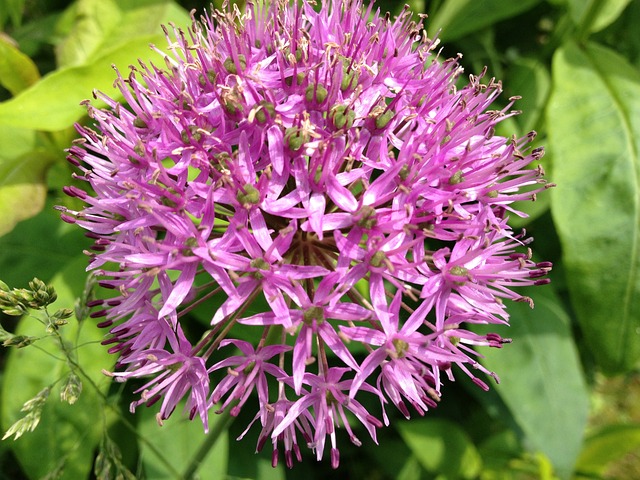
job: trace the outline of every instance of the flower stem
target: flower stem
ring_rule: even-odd
[[[166,459],[162,452],[151,442],[145,437],[139,434],[135,425],[123,416],[119,408],[114,405],[100,388],[96,382],[86,373],[82,367],[76,360],[72,358],[62,336],[58,330],[54,330],[54,334],[61,348],[67,359],[68,364],[71,370],[77,372],[91,385],[95,392],[102,400],[104,407],[108,408],[116,414],[120,422],[150,451],[170,474],[177,477],[178,473],[170,463]]]
[[[185,480],[190,480],[196,472],[207,455],[216,444],[222,433],[226,431],[234,418],[230,414],[230,409],[226,408],[220,415],[212,430],[210,431],[205,440],[196,453],[185,470],[181,478]]]

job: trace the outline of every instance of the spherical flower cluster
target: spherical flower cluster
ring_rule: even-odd
[[[494,134],[497,123],[513,114],[510,103],[500,110],[487,110],[501,92],[501,83],[474,75],[462,89],[454,87],[462,71],[455,59],[441,60],[434,52],[436,47],[406,9],[394,20],[355,0],[330,0],[322,4],[276,0],[206,16],[186,33],[178,29],[166,34],[171,46],[163,68],[141,64],[128,75],[116,74],[123,104],[97,92],[107,109],[88,107],[94,128],[78,127],[81,137],[70,150],[70,157],[87,189],[69,186],[64,191],[87,204],[80,212],[61,207],[63,220],[81,225],[95,241],[89,267],[115,295],[109,300],[92,302],[93,314],[109,332],[110,351],[120,355],[113,376],[118,380],[145,378],[136,406],[160,402],[158,422],[168,417],[184,397],[190,417],[199,416],[206,427],[209,409],[238,414],[254,391],[258,398],[259,449],[269,440],[290,467],[304,443],[321,458],[328,440],[332,466],[340,462],[335,430],[342,426],[356,445],[360,443],[349,423],[358,420],[376,441],[376,429],[390,422],[386,410],[391,403],[409,418],[411,408],[421,415],[440,400],[443,381],[459,369],[486,389],[473,370],[489,373],[478,363],[474,345],[500,347],[506,340],[495,334],[479,335],[465,328],[467,324],[497,324],[509,321],[504,300],[527,301],[513,287],[546,283],[549,262],[533,263],[524,234],[514,233],[506,223],[512,202],[531,198],[546,186],[540,169],[527,168],[543,151],[529,147],[534,135],[509,139]],[[208,331],[194,339],[197,325],[188,313],[213,299]],[[381,405],[377,418],[361,401],[368,395]],[[259,332],[253,344],[234,332],[249,329]]]

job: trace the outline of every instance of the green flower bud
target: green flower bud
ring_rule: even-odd
[[[401,168],[400,173],[399,171],[399,176],[402,181],[404,181],[408,178],[409,174],[409,168],[405,163]]]
[[[221,97],[221,104],[226,113],[230,115],[230,116],[234,116],[243,112],[244,108],[243,104],[239,102],[237,97],[234,95],[230,95]]]
[[[134,127],[143,129],[146,128],[147,128],[147,123],[140,117],[136,117],[133,122]]]
[[[274,104],[265,100],[260,102],[260,108],[256,111],[256,115],[255,117],[259,124],[263,125],[267,122],[269,118],[274,118],[276,113]]]
[[[236,197],[239,203],[244,206],[255,205],[260,202],[260,194],[258,190],[254,186],[250,184],[246,184],[243,188],[244,192],[242,190],[238,190]]]
[[[270,269],[270,264],[264,258],[260,257],[253,259],[250,263],[250,267],[256,268],[260,270],[269,271]]]
[[[467,268],[460,266],[453,266],[449,271],[451,275],[453,275],[459,277],[468,277],[469,272]],[[466,281],[455,281],[454,283],[459,286],[464,285]]]
[[[323,86],[319,84],[312,84],[307,86],[305,93],[305,98],[308,103],[313,103],[322,104],[325,100],[328,94],[327,89]]]
[[[189,133],[191,134],[191,138],[195,141],[198,142],[200,141],[202,137],[202,133],[198,131],[198,127],[194,125],[190,125],[189,127],[189,131],[185,130],[184,129],[181,133],[181,138],[183,142],[184,143],[188,143],[190,142],[190,138]]]
[[[138,141],[134,147],[134,152],[139,156],[144,156],[145,152],[145,147],[143,143],[139,140]]]
[[[233,74],[237,74],[238,72],[236,63],[233,58],[229,57],[224,61],[223,66],[228,73]],[[239,65],[241,70],[245,70],[247,62],[245,55],[239,54],[237,58],[237,62]]]
[[[284,137],[284,143],[288,146],[291,151],[295,152],[299,150],[308,140],[308,135],[306,134],[300,129],[296,127],[291,127],[286,129]]]
[[[18,304],[14,306],[6,306],[0,305],[0,310],[5,314],[11,316],[21,316],[25,314],[27,310],[26,309],[23,305],[19,304]]]
[[[313,320],[315,320],[317,324],[323,323],[325,319],[324,314],[324,310],[320,307],[314,306],[304,311],[303,316],[303,322],[308,325],[312,324]]]
[[[373,207],[369,206],[364,206],[357,212],[360,217],[357,223],[360,227],[367,229],[373,228],[377,224],[377,220],[375,217],[376,211]]]
[[[381,129],[385,128],[394,116],[395,114],[392,110],[388,109],[385,112],[375,117],[375,124],[376,128]]]
[[[387,259],[387,258],[386,254],[382,251],[378,251],[374,253],[375,254],[371,257],[370,264],[371,266],[376,267],[376,268],[381,266]]]
[[[464,182],[465,179],[464,179],[462,170],[458,170],[451,176],[449,180],[449,184],[452,185],[458,184]]]
[[[259,280],[263,279],[264,275],[259,271],[270,271],[270,265],[264,258],[260,257],[254,259],[250,262],[250,266],[259,270],[261,270],[253,273],[253,277]]]
[[[357,86],[359,78],[359,72],[353,69],[348,69],[348,64],[345,62],[343,62],[343,74],[341,82],[340,88],[343,92],[354,89]]]
[[[408,343],[400,339],[394,339],[392,342],[396,351],[398,358],[403,358],[405,355],[409,347]]]
[[[335,105],[330,111],[329,116],[329,120],[331,121],[335,128],[339,130],[344,128],[349,129],[352,127],[355,120],[355,113],[351,110],[345,105]]]
[[[185,248],[182,249],[182,255],[185,256],[192,256],[194,255],[192,249],[198,246],[198,241],[196,237],[189,237],[185,242]]]

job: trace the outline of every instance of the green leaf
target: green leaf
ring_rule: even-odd
[[[560,301],[549,287],[522,289],[522,294],[532,296],[536,302],[533,310],[525,303],[512,303],[508,306],[511,317],[511,327],[498,325],[475,327],[474,330],[484,333],[491,331],[513,339],[513,343],[501,349],[484,348],[479,351],[484,357],[480,362],[500,376],[500,382],[495,388],[507,405],[533,448],[546,454],[562,477],[569,477],[580,450],[588,412],[588,394],[570,327],[570,320],[560,305]]]
[[[380,475],[385,478],[395,478],[398,480],[411,480],[417,469],[418,477],[423,470],[415,456],[402,439],[395,436],[388,435],[382,440],[380,445],[370,442],[363,443],[362,448],[365,452],[369,463],[376,463],[379,467]],[[383,445],[385,455],[380,455],[380,449]]]
[[[33,432],[25,434],[10,445],[20,464],[29,478],[42,478],[48,473],[63,467],[61,479],[77,480],[86,478],[90,472],[95,449],[104,428],[104,410],[98,393],[84,375],[79,377],[85,387],[74,406],[59,400],[59,384],[54,388],[46,403],[40,423]],[[4,430],[22,415],[20,410],[24,402],[31,398],[43,388],[67,377],[69,370],[58,342],[51,337],[40,339],[35,345],[20,349],[13,349],[9,352],[2,382],[2,422]],[[61,327],[60,331],[67,342],[72,346],[78,345],[77,351],[78,361],[85,371],[104,394],[111,381],[101,373],[102,369],[109,369],[112,363],[106,349],[99,343],[105,333],[90,322],[83,323],[79,329],[78,322],[71,320],[68,325]],[[51,313],[60,308],[73,307],[76,298],[84,288],[86,260],[81,259],[69,265],[52,280],[59,298],[50,308]],[[20,320],[16,333],[22,335],[45,336],[45,327],[33,318],[26,316]]]
[[[183,415],[184,402],[182,402],[171,417],[163,422],[162,427],[157,424],[156,417],[157,407],[146,408],[142,407],[139,433],[149,441],[162,455],[165,461],[174,469],[172,473],[166,465],[158,461],[157,457],[145,443],[141,443],[141,460],[148,480],[175,479],[175,472],[183,473],[198,451],[207,440],[207,434],[204,433],[202,424],[198,416],[192,421]],[[227,460],[229,448],[226,428],[217,439],[216,443],[202,460],[198,467],[199,478],[225,478],[227,471]],[[211,431],[215,430],[219,422],[225,422],[225,417],[218,415],[210,415],[209,423]]]
[[[42,57],[42,52],[46,51],[60,39],[56,32],[56,25],[60,17],[60,13],[56,11],[47,11],[53,9],[43,9],[41,3],[38,9],[41,10],[35,18],[30,18],[28,22],[24,24],[12,31],[12,37],[20,47],[21,51],[31,58]],[[44,68],[51,69],[55,68],[53,56],[48,54],[44,59]]]
[[[167,25],[171,22],[182,27],[190,26],[191,20],[186,11],[170,0],[149,0],[133,2],[125,0],[79,0],[71,5],[65,13],[60,27],[67,32],[65,39],[58,45],[56,51],[59,65],[64,66],[84,64],[102,51],[113,48],[143,35],[158,34],[160,25]]]
[[[553,158],[553,181],[558,185],[552,192],[552,213],[561,242],[572,302],[587,342],[600,365],[607,373],[622,372],[635,368],[640,357],[640,74],[615,52],[594,44],[589,44],[583,49],[574,44],[570,44],[555,53],[553,64],[553,92],[548,111],[549,137]]]
[[[163,66],[164,62],[159,54],[150,48],[148,44],[166,45],[167,41],[160,27],[162,22],[171,19],[179,25],[190,24],[185,11],[171,2],[147,2],[127,2],[132,5],[122,17],[122,21],[105,42],[109,41],[104,47],[100,47],[100,54],[92,55],[90,63],[65,67],[45,76],[42,80],[13,98],[0,104],[0,124],[37,130],[52,131],[61,130],[72,125],[86,114],[86,108],[79,103],[90,97],[94,89],[102,91],[111,96],[118,96],[119,92],[112,87],[116,76],[111,67],[114,63],[126,76],[127,65],[137,64],[137,59],[144,59],[146,64],[153,62]],[[155,35],[141,34],[149,30],[150,22],[154,25]],[[82,56],[77,49],[70,57],[75,61]],[[117,43],[112,39],[130,38],[135,37],[125,42]],[[93,102],[97,106],[101,106],[101,102]]]
[[[397,474],[396,480],[420,480],[422,473],[423,469],[418,459],[415,455],[411,455],[406,461],[402,467]]]
[[[523,112],[515,118],[520,127],[520,133],[525,134],[532,130],[536,129],[540,122],[550,92],[551,82],[550,74],[546,66],[537,59],[529,57],[521,57],[510,64],[505,83],[507,96],[518,96],[523,97],[515,103],[515,108]]]
[[[33,131],[9,127],[0,129],[0,175],[0,237],[12,230],[17,223],[33,216],[40,212],[44,205],[47,190],[45,175],[48,168],[56,159],[49,153],[42,149],[36,148],[36,136]]]
[[[48,167],[55,159],[45,151],[36,151],[10,160],[0,160],[0,236],[5,234],[12,230],[17,223],[25,219],[30,218],[39,213],[44,206],[47,190],[45,179],[45,174]]]
[[[544,64],[535,58],[527,57],[521,57],[510,64],[505,81],[505,92],[509,97],[516,96],[522,97],[515,104],[515,108],[523,113],[514,117],[518,127],[518,133],[521,137],[533,130],[539,129],[543,119],[543,115],[550,91],[551,83],[550,73]],[[548,211],[552,197],[547,193],[537,195],[536,201],[521,201],[514,204],[514,208],[527,214],[529,217],[523,218],[511,215],[510,225],[514,228],[522,228]],[[549,155],[547,155],[535,163],[542,165],[548,177],[550,173]],[[536,138],[536,146],[544,145],[545,139]]]
[[[105,39],[117,26],[121,20],[121,13],[114,0],[78,0],[70,5],[69,9],[64,13],[61,23],[68,25],[69,33],[64,39],[56,45],[56,58],[59,66],[67,66],[83,64],[94,55],[99,52]],[[129,39],[115,36],[111,37],[120,44],[122,40],[131,40]],[[151,34],[156,32],[140,32]]]
[[[10,41],[8,37],[0,36],[0,84],[9,91],[12,95],[16,95],[23,90],[37,82],[40,77],[37,67],[29,57],[20,51],[14,43]]]
[[[22,156],[25,156],[36,148],[36,136],[35,132],[26,129],[10,128],[3,128],[0,129],[0,163]]]
[[[7,19],[10,19],[14,26],[20,25],[22,14],[26,0],[0,0],[0,29],[3,28]]]
[[[189,13],[172,0],[139,0],[135,2],[128,0],[115,0],[122,13],[122,19],[115,33],[123,38],[131,38],[142,33],[155,33],[160,25],[164,25],[168,26],[172,23],[184,29],[190,26],[192,22]],[[110,42],[109,37],[105,41]],[[166,42],[158,45],[164,45]]]
[[[483,473],[504,471],[508,470],[509,463],[515,458],[520,457],[523,453],[515,433],[513,430],[504,430],[504,431],[494,434],[485,439],[479,447],[479,452],[483,461]]]
[[[35,276],[45,281],[49,281],[68,264],[78,259],[83,259],[85,268],[88,260],[82,253],[90,244],[83,235],[79,227],[67,224],[60,220],[58,212],[54,211],[50,201],[40,214],[19,224],[8,234],[0,238],[0,278],[7,283],[15,285],[24,285]]]
[[[622,458],[629,453],[640,448],[640,425],[636,424],[627,424],[623,425],[608,425],[591,435],[586,439],[584,448],[581,453],[576,466],[576,471],[581,474],[595,477],[599,477],[603,476],[609,464]]]
[[[448,420],[431,418],[426,419],[416,419],[406,422],[399,422],[396,427],[401,436],[423,467],[430,472],[442,474],[449,478],[461,478],[468,479],[475,478],[481,471],[482,461],[475,447],[465,432],[456,424]]]
[[[102,91],[109,95],[117,96],[118,92],[113,87],[115,75],[110,65],[114,64],[122,68],[134,63],[140,58],[162,63],[157,53],[152,53],[149,43],[166,44],[164,35],[153,35],[139,37],[97,57],[89,64],[62,68],[46,76],[42,80],[13,98],[0,104],[0,125],[7,125],[38,130],[51,131],[61,130],[72,125],[86,114],[86,108],[79,103],[85,99],[90,98],[94,89]],[[100,102],[94,102],[95,106],[100,106]]]
[[[447,0],[427,21],[427,28],[431,35],[443,30],[439,37],[448,42],[454,40],[508,18],[527,11],[540,2],[540,0],[523,0],[519,1],[507,0]]]
[[[617,19],[630,2],[632,0],[569,0],[569,11],[574,22],[583,30],[590,33],[597,32],[607,27]]]
[[[250,438],[244,438],[243,440],[237,441],[232,437],[228,459],[227,480],[286,480],[287,476],[281,451],[278,464],[274,469],[272,466],[270,444],[268,441],[264,449],[256,453]],[[296,465],[297,472],[308,470],[312,471],[314,467],[313,463],[302,464]],[[238,433],[233,436],[235,437],[244,430],[244,425],[242,428],[231,430]],[[301,473],[298,478],[305,478],[305,474]],[[231,427],[239,427],[237,423]],[[307,478],[311,478],[311,475],[306,475]]]

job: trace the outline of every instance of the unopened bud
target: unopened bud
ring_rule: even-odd
[[[10,347],[23,348],[33,343],[38,338],[29,336],[21,335],[14,335],[8,338],[3,342],[3,346]]]
[[[287,144],[290,150],[295,152],[299,150],[308,140],[308,136],[300,129],[296,127],[291,127],[286,129],[284,139],[285,144]]]
[[[244,206],[253,205],[260,203],[260,194],[258,190],[250,184],[245,184],[242,190],[238,190],[236,197],[240,204]]]
[[[344,128],[349,129],[352,127],[355,120],[355,113],[351,110],[345,105],[337,105],[332,108],[329,114],[329,118],[335,128],[339,130]]]
[[[81,393],[82,389],[82,383],[77,375],[73,373],[70,373],[62,387],[60,393],[60,399],[72,405],[77,401]]]
[[[223,66],[228,73],[233,74],[239,73],[237,67],[239,66],[241,71],[246,69],[246,57],[240,53],[237,58],[237,65],[233,58],[229,57],[225,60]]]
[[[305,98],[307,102],[312,103],[322,104],[325,100],[328,94],[327,89],[323,86],[319,84],[310,84],[306,89],[305,94]]]
[[[376,128],[381,129],[385,128],[394,116],[395,115],[393,111],[389,109],[388,108],[385,112],[375,117],[375,124]]]

